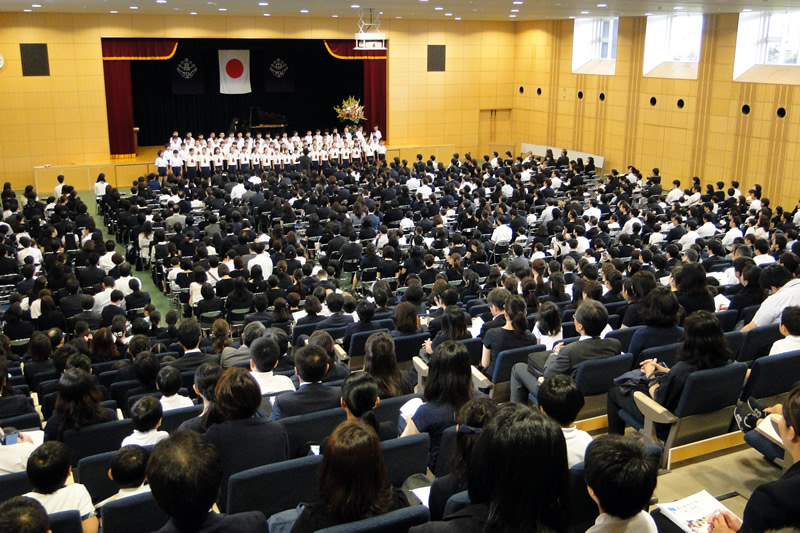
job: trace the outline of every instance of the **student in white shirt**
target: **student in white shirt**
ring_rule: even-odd
[[[182,384],[181,372],[177,368],[170,366],[166,366],[159,371],[156,382],[157,388],[162,394],[160,401],[163,412],[192,406],[193,403],[189,397],[179,395],[178,392]]]
[[[774,342],[768,355],[774,355],[793,351],[800,350],[800,307],[796,306],[791,306],[783,310],[779,329],[784,338]]]
[[[30,437],[22,433],[19,433],[15,444],[0,445],[0,476],[7,474],[25,471],[28,458],[35,449],[36,445]]]
[[[136,445],[128,445],[120,448],[112,457],[108,473],[108,477],[120,487],[119,492],[97,504],[97,509],[111,501],[132,496],[150,491],[150,487],[145,483],[147,462],[150,454],[147,448]]]
[[[284,391],[294,391],[295,387],[292,381],[288,376],[278,375],[274,375],[274,369],[278,364],[280,357],[280,349],[277,343],[273,339],[266,337],[261,337],[253,341],[250,347],[250,373],[261,389],[261,395],[271,394]]]
[[[563,332],[561,324],[561,310],[552,302],[544,302],[540,307],[537,316],[537,320],[533,330],[533,334],[538,344],[544,344],[547,351],[551,351],[555,343],[563,339]]]
[[[672,185],[674,186],[670,190],[666,197],[666,203],[671,205],[672,204],[679,201],[683,196],[683,192],[680,188],[681,184],[679,180],[673,180]]]
[[[537,396],[539,408],[543,413],[557,422],[561,428],[566,442],[568,467],[572,467],[584,461],[584,456],[587,446],[592,442],[592,438],[587,432],[577,429],[574,423],[585,402],[583,395],[574,379],[570,375],[556,374],[545,379],[540,386]]]
[[[71,476],[70,456],[69,449],[62,441],[50,441],[44,443],[31,454],[27,466],[26,472],[33,490],[24,495],[38,501],[44,507],[48,514],[52,514],[63,511],[76,510],[80,513],[83,533],[97,533],[99,524],[94,512],[94,507],[90,494],[84,485],[77,483],[66,485],[66,481]]]
[[[121,446],[135,445],[142,446],[154,445],[170,436],[167,432],[158,430],[162,420],[163,410],[162,406],[158,399],[152,396],[145,396],[136,401],[133,405],[129,414],[134,426],[134,432],[122,441]]]
[[[657,483],[658,461],[656,457],[649,453],[640,441],[616,435],[600,436],[589,445],[585,455],[584,476],[589,494],[597,505],[600,514],[587,533],[657,533],[657,527],[651,516],[644,510],[648,505]]]

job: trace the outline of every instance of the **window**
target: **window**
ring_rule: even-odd
[[[703,21],[703,14],[680,14],[648,16],[645,40],[645,53],[643,74],[647,77],[652,77],[678,79],[697,79],[697,70],[701,52]]]
[[[800,11],[793,12],[748,12],[740,14],[737,35],[733,75],[735,81],[755,83],[775,83],[793,85],[800,85],[800,59]]]
[[[768,65],[797,65],[800,48],[800,11],[791,13],[762,13],[762,20],[763,36],[761,40],[761,63]]]
[[[572,62],[573,72],[583,74],[611,75],[615,74],[615,63],[617,50],[618,30],[619,19],[615,17],[605,17],[603,18],[587,18],[575,20],[573,38],[573,53]]]

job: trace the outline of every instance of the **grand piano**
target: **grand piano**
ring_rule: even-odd
[[[284,132],[288,122],[285,116],[277,113],[265,112],[260,107],[256,106],[250,108],[249,132],[254,133],[259,133],[272,135],[281,134]]]

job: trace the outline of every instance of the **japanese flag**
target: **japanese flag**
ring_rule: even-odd
[[[220,86],[220,92],[223,94],[242,94],[251,93],[250,74],[250,55],[249,50],[219,50]]]

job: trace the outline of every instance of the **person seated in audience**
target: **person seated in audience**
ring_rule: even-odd
[[[572,467],[583,462],[586,448],[592,441],[592,437],[588,433],[577,428],[574,423],[585,402],[582,392],[573,378],[565,375],[553,375],[542,382],[538,395],[539,408],[543,413],[556,421],[562,429],[567,447],[568,466]]]
[[[684,323],[685,339],[678,351],[676,364],[671,368],[666,368],[654,359],[641,361],[640,365],[647,381],[639,386],[642,391],[650,396],[666,409],[673,411],[677,406],[688,377],[695,371],[721,367],[731,363],[731,351],[719,321],[713,314],[707,311],[697,311],[687,317]],[[644,419],[633,398],[633,389],[616,386],[609,390],[607,406],[609,433],[624,435],[625,423],[619,416],[619,410],[624,409],[643,423]]]
[[[362,420],[368,423],[375,431],[381,441],[397,438],[397,426],[390,421],[380,422],[373,411],[380,404],[381,398],[379,394],[377,380],[366,372],[357,372],[347,376],[342,385],[341,407],[346,411],[347,420]],[[324,453],[324,441],[320,453]]]
[[[0,419],[8,418],[36,412],[32,403],[26,395],[18,393],[7,381],[8,371],[8,364],[6,358],[0,358]]]
[[[800,306],[793,306],[785,308],[781,314],[780,333],[785,337],[774,342],[770,350],[769,355],[773,355],[793,351],[800,350]]]
[[[146,466],[151,452],[147,449],[140,445],[124,445],[116,451],[111,460],[108,476],[120,489],[117,493],[97,504],[95,508],[100,508],[108,502],[148,492],[150,488],[146,481]]]
[[[449,474],[436,478],[431,485],[429,501],[430,517],[434,522],[442,519],[447,501],[453,495],[466,490],[472,450],[476,441],[482,430],[493,418],[500,405],[488,398],[480,398],[466,403],[459,411],[457,418],[457,426],[456,445],[453,457],[452,468]]]
[[[193,405],[191,399],[178,393],[182,385],[182,372],[173,366],[168,365],[160,369],[157,376],[156,383],[158,391],[162,394],[160,401],[163,412],[188,407]]]
[[[110,328],[104,327],[97,330],[92,336],[90,346],[90,355],[93,363],[97,363],[111,361],[119,358],[119,354],[113,333]]]
[[[427,331],[427,327],[420,324],[419,318],[415,306],[408,302],[402,302],[395,307],[393,319],[394,329],[389,332],[392,337],[400,337],[410,335]]]
[[[537,312],[537,318],[533,330],[533,335],[536,340],[536,344],[543,344],[547,350],[552,350],[555,343],[563,339],[563,333],[561,317],[561,311],[552,301],[546,301],[540,306]]]
[[[456,341],[447,340],[440,344],[432,354],[429,364],[429,371],[423,395],[424,403],[404,420],[405,426],[401,436],[405,436],[425,432],[430,435],[431,441],[428,463],[429,468],[434,469],[437,461],[442,434],[446,428],[456,424],[455,415],[463,405],[473,397],[483,397],[481,393],[473,391],[470,360],[466,346]]]
[[[144,396],[136,401],[129,412],[129,416],[133,422],[134,432],[123,440],[121,446],[134,445],[147,446],[156,444],[170,435],[167,432],[158,430],[161,424],[163,412],[162,406],[159,400],[152,396]]]
[[[618,339],[600,338],[601,334],[608,324],[608,311],[600,302],[590,299],[583,301],[574,316],[574,325],[581,339],[569,344],[557,343],[551,352],[537,352],[529,355],[528,363],[518,363],[513,366],[511,377],[511,401],[523,403],[527,402],[528,394],[537,392],[542,381],[553,375],[560,374],[575,376],[579,364],[584,361],[607,358],[621,353],[621,345]]]
[[[272,313],[267,312],[268,305],[268,301],[266,296],[262,294],[259,294],[254,297],[254,306],[255,312],[245,315],[244,324],[247,325],[253,322],[259,322],[268,326],[272,320]]]
[[[779,323],[782,311],[787,307],[800,305],[800,279],[794,278],[790,272],[782,265],[769,265],[761,271],[760,286],[767,291],[769,295],[762,303],[751,322],[745,325],[741,331],[745,332],[756,327]]]
[[[320,501],[306,504],[293,526],[290,533],[310,533],[325,528],[383,514],[409,505],[404,493],[386,485],[387,473],[379,438],[374,429],[369,423],[359,419],[351,419],[343,422],[336,427],[327,440],[319,475],[319,489]]]
[[[682,341],[684,329],[676,324],[680,322],[681,307],[677,297],[669,288],[661,286],[652,290],[642,301],[641,316],[645,326],[636,331],[632,337],[628,351],[633,354],[634,361],[638,361],[641,352],[649,348],[667,345]]]
[[[208,420],[215,398],[215,388],[222,373],[223,369],[217,364],[205,363],[198,368],[195,372],[193,388],[198,397],[202,400],[203,408],[202,412],[196,417],[185,421],[179,426],[178,430],[191,430],[201,434],[205,433],[208,425]]]
[[[223,368],[228,368],[237,364],[245,362],[250,359],[250,347],[256,339],[264,335],[266,328],[261,322],[252,322],[244,327],[241,334],[242,345],[237,348],[230,346],[224,348],[221,354],[220,363]]]
[[[37,386],[43,375],[55,374],[55,367],[51,358],[52,352],[52,345],[50,340],[44,333],[36,331],[32,334],[28,347],[30,358],[24,361],[23,374],[28,385],[31,390],[35,391]]]
[[[306,314],[297,320],[295,325],[298,326],[309,324],[316,324],[326,319],[325,315],[319,315],[322,311],[322,305],[317,297],[313,294],[307,296],[304,303],[303,308]]]
[[[295,371],[299,379],[299,385],[296,391],[282,394],[276,397],[274,402],[271,416],[272,420],[309,413],[332,408],[339,407],[341,395],[341,388],[336,386],[325,386],[322,382],[330,367],[330,358],[322,347],[311,344],[299,349],[294,357]]]
[[[359,319],[358,322],[350,323],[345,331],[343,338],[342,346],[348,351],[352,335],[356,333],[371,331],[379,328],[373,323],[373,318],[375,314],[375,305],[370,301],[363,299],[356,304],[356,313]]]
[[[215,390],[215,402],[210,419],[211,423],[205,433],[205,437],[219,452],[222,462],[223,479],[221,493],[216,503],[223,513],[227,505],[227,490],[228,480],[231,475],[248,469],[289,459],[289,441],[287,432],[282,425],[262,417],[255,416],[262,402],[261,390],[255,380],[244,368],[231,368],[224,371],[220,377]]]
[[[483,338],[490,329],[503,327],[506,322],[504,308],[506,302],[511,295],[505,288],[497,288],[491,290],[488,295],[487,300],[487,304],[489,308],[489,313],[484,314],[481,318],[483,319],[484,323],[481,328],[479,337]]]
[[[641,314],[643,306],[642,302],[645,296],[651,292],[657,285],[656,280],[652,273],[644,271],[639,271],[634,274],[623,282],[623,286],[622,293],[628,304],[625,311],[620,328],[632,327],[644,324]]]
[[[103,307],[101,315],[101,326],[106,327],[111,326],[113,318],[118,315],[125,315],[126,313],[125,309],[120,305],[124,299],[124,293],[121,291],[116,289],[110,292],[109,303]]]
[[[674,282],[674,287],[677,291],[676,295],[684,311],[686,317],[695,311],[704,310],[713,313],[716,308],[713,295],[709,291],[705,271],[699,263],[685,262],[671,269],[671,282]]]
[[[65,484],[71,473],[69,448],[61,442],[45,442],[33,452],[28,460],[26,471],[29,482],[33,490],[23,496],[39,501],[49,514],[76,509],[81,515],[83,533],[97,533],[99,524],[95,513],[90,494],[84,485],[77,483]]]
[[[555,421],[524,405],[509,403],[500,407],[495,416],[481,431],[472,451],[467,482],[470,505],[440,521],[433,521],[410,529],[408,533],[428,533],[488,531],[542,531],[565,532],[568,526],[566,504],[568,491],[567,453],[562,432]]]
[[[127,392],[125,401],[130,397],[142,394],[152,394],[158,392],[156,382],[158,374],[160,370],[159,360],[153,352],[149,350],[144,350],[135,355],[132,366],[135,379],[139,382],[139,386],[131,389]]]
[[[0,531],[7,533],[51,533],[48,514],[46,509],[36,499],[20,496],[15,496],[0,504]]]
[[[222,299],[216,296],[213,286],[209,282],[205,282],[201,285],[200,290],[201,298],[197,301],[194,309],[196,317],[201,317],[204,313],[222,312],[224,309],[224,303]]]
[[[169,364],[181,371],[194,370],[204,363],[219,363],[221,355],[204,353],[199,349],[202,336],[202,331],[198,322],[192,318],[184,320],[178,329],[178,342],[183,350],[183,355],[179,358]]]
[[[100,391],[90,375],[86,372],[76,367],[65,371],[59,378],[59,389],[54,411],[45,424],[44,433],[44,441],[63,440],[64,433],[69,430],[76,430],[86,426],[116,420],[116,413],[112,410],[101,405],[103,397]]]
[[[586,450],[584,465],[584,475],[589,495],[596,502],[600,514],[587,533],[657,533],[656,525],[649,513],[643,509],[647,508],[657,483],[658,465],[657,457],[648,452],[642,443],[637,440],[614,435],[601,436],[591,442]]]
[[[766,291],[762,288],[760,283],[761,269],[749,258],[738,258],[733,261],[734,276],[738,282],[737,289],[730,299],[730,303],[727,309],[740,312],[747,307],[761,304],[766,296]]]
[[[128,310],[142,309],[151,302],[151,298],[148,292],[142,290],[141,283],[137,278],[131,278],[128,282],[128,293],[125,297],[125,308]]]
[[[326,305],[331,314],[323,320],[317,323],[317,329],[336,328],[346,326],[354,322],[353,318],[343,312],[344,303],[344,297],[340,294],[331,291],[327,296],[325,300]]]
[[[67,321],[64,313],[60,310],[52,296],[48,295],[40,297],[40,315],[37,321],[37,328],[40,330],[46,330],[52,328],[58,328],[63,331],[67,331]]]
[[[503,303],[503,310],[504,324],[500,327],[489,329],[483,336],[483,348],[481,362],[484,374],[490,377],[493,375],[498,355],[503,351],[533,345],[537,342],[528,327],[526,302],[519,296],[511,296]]]
[[[231,531],[268,533],[267,520],[259,510],[229,515],[215,513],[210,510],[217,498],[223,477],[223,466],[221,457],[215,446],[193,431],[179,431],[155,446],[147,466],[147,478],[154,498],[159,507],[170,516],[170,521],[156,533],[173,533],[189,531],[204,533]]]
[[[157,340],[162,340],[177,339],[178,330],[177,329],[177,324],[179,320],[179,316],[178,312],[174,310],[169,310],[165,316],[166,329],[157,335]]]
[[[288,376],[274,374],[274,369],[278,365],[280,358],[280,349],[277,343],[271,338],[260,337],[255,339],[250,347],[250,373],[260,387],[260,393],[262,396],[285,391],[295,391],[295,386]]]
[[[25,471],[28,459],[31,454],[37,447],[31,436],[24,433],[17,433],[17,442],[12,444],[10,439],[5,443],[0,446],[0,476]]]
[[[249,312],[252,306],[253,300],[253,294],[246,288],[246,278],[243,276],[239,276],[234,279],[231,291],[227,294],[227,298],[225,301],[225,308],[229,313],[228,320],[231,321],[231,311],[245,309]],[[219,281],[216,287],[219,288]]]
[[[759,532],[794,527],[800,524],[800,506],[795,496],[800,486],[800,425],[800,386],[795,386],[780,409],[777,426],[781,441],[792,463],[779,480],[763,484],[754,490],[745,507],[741,521],[729,512],[721,511],[711,519],[709,531],[713,533],[743,532]]]
[[[327,331],[321,331],[317,330],[308,339],[307,345],[313,345],[318,346],[324,349],[328,357],[329,368],[324,377],[323,382],[339,381],[345,378],[351,373],[348,364],[340,361],[335,350],[337,346],[333,338]],[[291,377],[295,385],[299,385],[299,379],[296,374]]]
[[[94,297],[91,295],[83,294],[80,301],[83,311],[73,316],[71,323],[77,324],[80,320],[86,322],[91,331],[99,330],[102,318],[99,312],[94,311]]]
[[[399,368],[396,355],[394,342],[390,334],[379,332],[369,336],[365,345],[364,371],[372,376],[377,382],[379,396],[384,399],[413,393],[413,387],[404,374]]]

